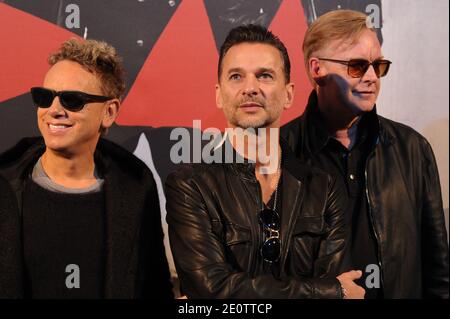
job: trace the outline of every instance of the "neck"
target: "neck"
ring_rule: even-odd
[[[261,187],[261,194],[263,202],[267,204],[270,199],[271,195],[276,189],[281,173],[281,148],[279,142],[279,127],[274,127],[270,129],[266,128],[257,130],[252,133],[248,130],[236,129],[229,130],[228,137],[233,147],[239,154],[245,158],[255,161],[255,175]]]
[[[235,151],[245,158],[254,161],[256,166],[257,171],[259,171],[264,174],[271,174],[276,172],[281,158],[281,149],[279,143],[279,127],[266,127],[257,129],[243,130],[239,128],[230,130],[229,133],[229,139]]]
[[[360,115],[357,115],[350,111],[348,107],[345,106],[337,107],[335,102],[333,106],[319,94],[318,96],[318,106],[325,125],[329,133],[338,140],[341,144],[347,148],[351,148],[354,143],[355,143],[357,135],[357,128],[360,117]]]
[[[88,187],[94,184],[96,181],[94,174],[95,166],[93,154],[85,155],[87,154],[66,156],[53,151],[47,148],[41,159],[42,167],[51,180],[60,185],[71,188],[79,188]]]
[[[360,117],[358,117],[351,125],[350,127],[340,130],[335,131],[334,133],[334,137],[344,146],[348,149],[351,149],[355,143],[357,138],[357,133]]]

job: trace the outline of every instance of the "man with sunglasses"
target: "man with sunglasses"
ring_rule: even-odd
[[[146,165],[127,151],[101,137],[115,121],[125,88],[124,73],[121,60],[114,48],[103,42],[92,40],[79,41],[72,39],[62,43],[60,50],[49,57],[50,70],[46,73],[42,87],[32,87],[31,94],[37,113],[38,126],[43,138],[26,138],[0,157],[0,173],[9,181],[20,208],[19,223],[12,223],[12,215],[1,215],[0,225],[10,225],[5,234],[16,234],[0,242],[1,251],[22,252],[18,254],[0,254],[0,265],[18,271],[0,275],[0,297],[61,298],[172,298],[168,266],[165,254],[156,184],[150,171]]]
[[[169,176],[166,183],[167,213],[171,246],[182,290],[190,298],[363,298],[364,290],[352,281],[362,275],[354,270],[338,276],[337,271],[345,244],[345,237],[343,189],[325,172],[301,164],[284,142],[279,140],[279,128],[282,111],[290,107],[293,99],[293,85],[290,81],[290,65],[288,53],[282,42],[263,26],[247,25],[231,30],[221,48],[218,69],[219,82],[216,86],[216,104],[223,111],[228,125],[226,137],[212,151],[218,155],[215,161],[186,166]]]
[[[364,275],[358,283],[366,289],[366,298],[414,298],[429,297],[448,298],[448,261],[449,255],[438,173],[432,149],[426,140],[411,128],[376,115],[375,103],[380,89],[380,78],[386,75],[392,63],[383,57],[375,30],[370,27],[364,14],[348,10],[339,10],[325,14],[312,23],[305,35],[303,49],[306,69],[314,87],[304,114],[282,128],[282,132],[299,158],[315,165],[338,177],[345,183],[349,205],[347,223],[351,226],[343,264],[341,270],[358,269],[363,271]]]

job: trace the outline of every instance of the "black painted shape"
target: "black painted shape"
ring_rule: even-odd
[[[129,91],[153,47],[178,7],[180,0],[172,1],[102,0],[54,0],[38,1],[6,0],[5,3],[11,6],[34,15],[68,30],[83,37],[87,26],[87,38],[103,40],[114,46],[123,58],[127,76],[127,92]],[[66,24],[66,19],[72,12],[65,13],[68,4],[75,4],[79,6],[80,12],[80,29],[67,29]]]
[[[209,0],[204,0],[205,5],[213,31],[217,49],[219,50],[229,31],[233,28],[243,24],[259,24],[268,27],[272,21],[281,4],[281,0],[229,0],[225,1]]]
[[[0,154],[15,145],[18,141],[24,137],[33,136],[39,136],[40,134],[37,125],[37,116],[36,114],[37,110],[32,101],[30,92],[0,103]]]

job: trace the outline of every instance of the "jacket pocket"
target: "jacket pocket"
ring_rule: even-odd
[[[229,223],[225,224],[225,241],[227,246],[232,246],[234,245],[246,243],[251,241],[251,233],[249,228],[245,227],[235,224],[234,224]]]
[[[233,267],[239,271],[250,271],[250,258],[252,251],[251,232],[249,228],[245,227],[235,224],[228,223],[224,225],[224,234],[226,246],[225,249],[227,261],[233,265]]]
[[[314,263],[318,256],[321,242],[325,233],[327,232],[325,223],[323,217],[299,217],[295,225],[293,230],[290,250],[291,264],[291,268],[296,275],[301,276],[312,276],[314,272]]]
[[[303,216],[298,218],[296,223],[294,227],[293,234],[295,236],[302,234],[309,234],[312,236],[317,236],[322,235],[326,233],[326,229],[325,222],[323,217],[303,217]]]

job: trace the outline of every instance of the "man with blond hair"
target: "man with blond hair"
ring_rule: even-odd
[[[375,105],[380,89],[380,78],[388,73],[391,62],[384,58],[375,30],[368,24],[365,14],[348,10],[339,10],[325,14],[312,23],[305,35],[303,49],[306,69],[314,87],[304,114],[283,127],[282,133],[288,140],[298,157],[325,170],[345,182],[348,201],[347,224],[351,226],[342,270],[359,269],[365,274],[359,283],[366,289],[366,298],[420,298],[425,297],[448,298],[449,290],[448,248],[438,173],[432,149],[426,139],[411,128],[377,115]]]
[[[13,214],[1,215],[0,225],[9,225],[6,233],[11,234],[0,242],[0,251],[20,251],[20,254],[0,254],[0,265],[6,269],[15,269],[8,278],[4,274],[0,277],[1,297],[58,298],[142,298],[147,297],[170,298],[172,294],[167,262],[164,249],[158,196],[155,182],[151,173],[144,163],[117,145],[101,138],[116,119],[125,88],[122,62],[114,48],[106,43],[93,40],[81,41],[72,39],[62,43],[60,50],[49,57],[50,68],[46,74],[42,86],[31,88],[32,99],[37,110],[37,121],[42,137],[24,139],[0,157],[0,173],[10,184],[20,208],[18,224],[13,222]]]

